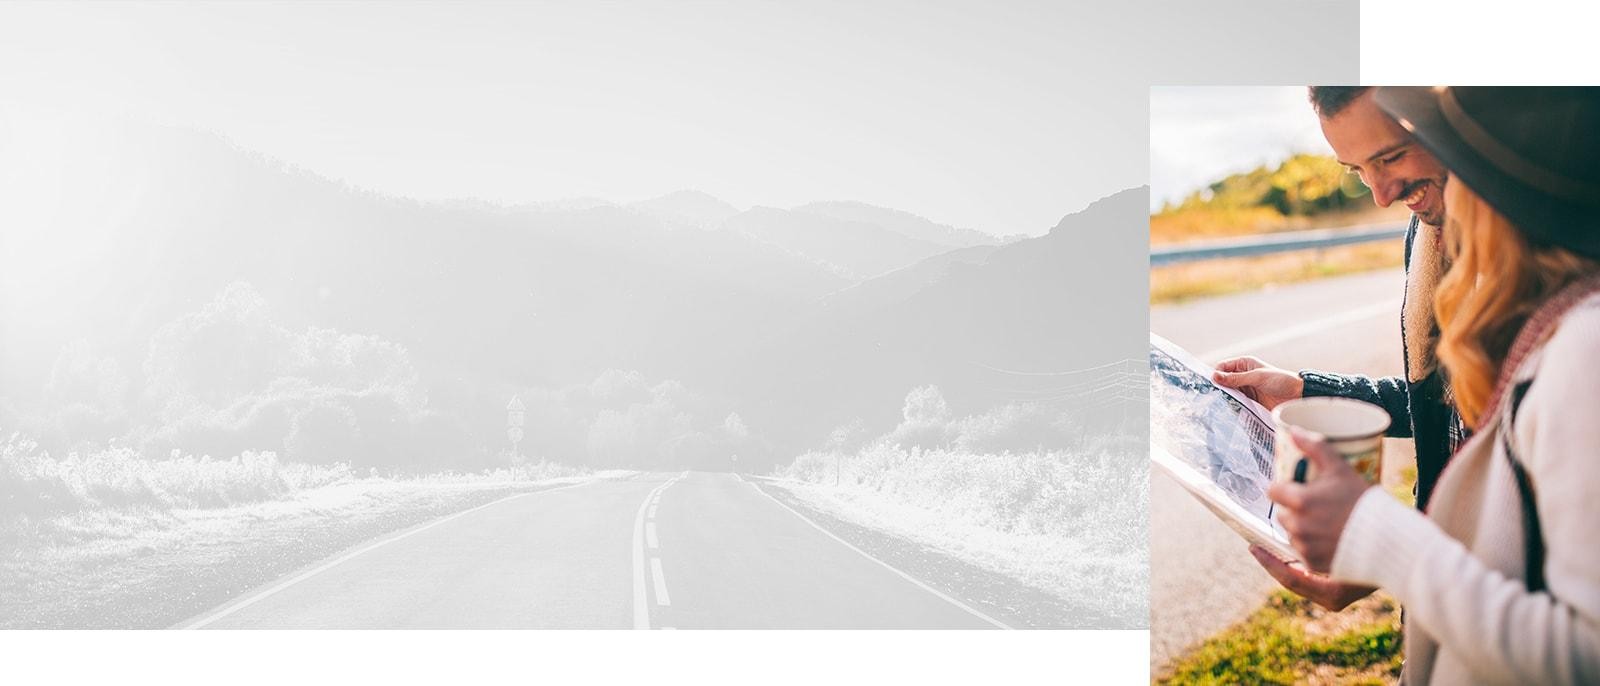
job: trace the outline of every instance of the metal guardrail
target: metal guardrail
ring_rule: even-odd
[[[1155,266],[1218,258],[1251,256],[1298,250],[1322,248],[1400,238],[1404,237],[1407,227],[1403,224],[1370,226],[1347,229],[1324,229],[1277,233],[1239,238],[1221,239],[1191,242],[1178,245],[1154,247],[1150,252],[1150,265]]]

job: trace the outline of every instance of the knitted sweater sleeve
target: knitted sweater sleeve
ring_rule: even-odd
[[[1600,525],[1600,422],[1588,420],[1600,405],[1600,385],[1592,377],[1592,361],[1600,356],[1600,309],[1570,315],[1545,348],[1541,369],[1516,418],[1515,441],[1533,485],[1547,551],[1545,571],[1550,590],[1530,594],[1523,583],[1489,568],[1425,516],[1373,487],[1359,500],[1341,536],[1331,570],[1336,579],[1383,586],[1406,607],[1409,618],[1446,646],[1483,681],[1510,683],[1600,683],[1600,548],[1592,539]]]
[[[1412,436],[1412,428],[1407,385],[1401,377],[1372,377],[1361,375],[1344,375],[1308,369],[1300,371],[1299,375],[1304,383],[1303,396],[1308,397],[1331,396],[1351,398],[1379,405],[1391,416],[1391,422],[1386,435],[1393,438],[1408,438]]]

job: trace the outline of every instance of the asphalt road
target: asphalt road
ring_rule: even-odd
[[[997,625],[980,613],[847,544],[733,473],[651,473],[631,479],[605,480],[510,497],[359,545],[258,588],[178,626],[191,628],[992,628]]]
[[[1252,354],[1274,365],[1290,369],[1313,368],[1380,375],[1399,375],[1403,365],[1399,331],[1399,313],[1404,277],[1398,269],[1335,278],[1151,309],[1151,329],[1210,363],[1239,354]],[[1277,585],[1247,553],[1247,544],[1167,477],[1153,470],[1151,481],[1151,660],[1157,668],[1205,637],[1243,618],[1258,606]],[[1410,447],[1400,440],[1387,442],[1384,469],[1389,479],[1411,460]]]

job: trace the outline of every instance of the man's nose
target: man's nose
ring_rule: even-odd
[[[1386,208],[1398,198],[1404,186],[1403,181],[1387,175],[1374,175],[1364,179],[1371,190],[1375,202],[1379,207]]]

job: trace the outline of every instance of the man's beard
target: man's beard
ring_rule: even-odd
[[[1420,188],[1425,188],[1429,185],[1433,186],[1431,192],[1436,194],[1434,206],[1427,214],[1418,213],[1418,218],[1422,223],[1436,227],[1442,227],[1444,223],[1446,214],[1446,208],[1444,204],[1444,187],[1446,179],[1421,179],[1413,182],[1404,187],[1400,198],[1408,197]]]

